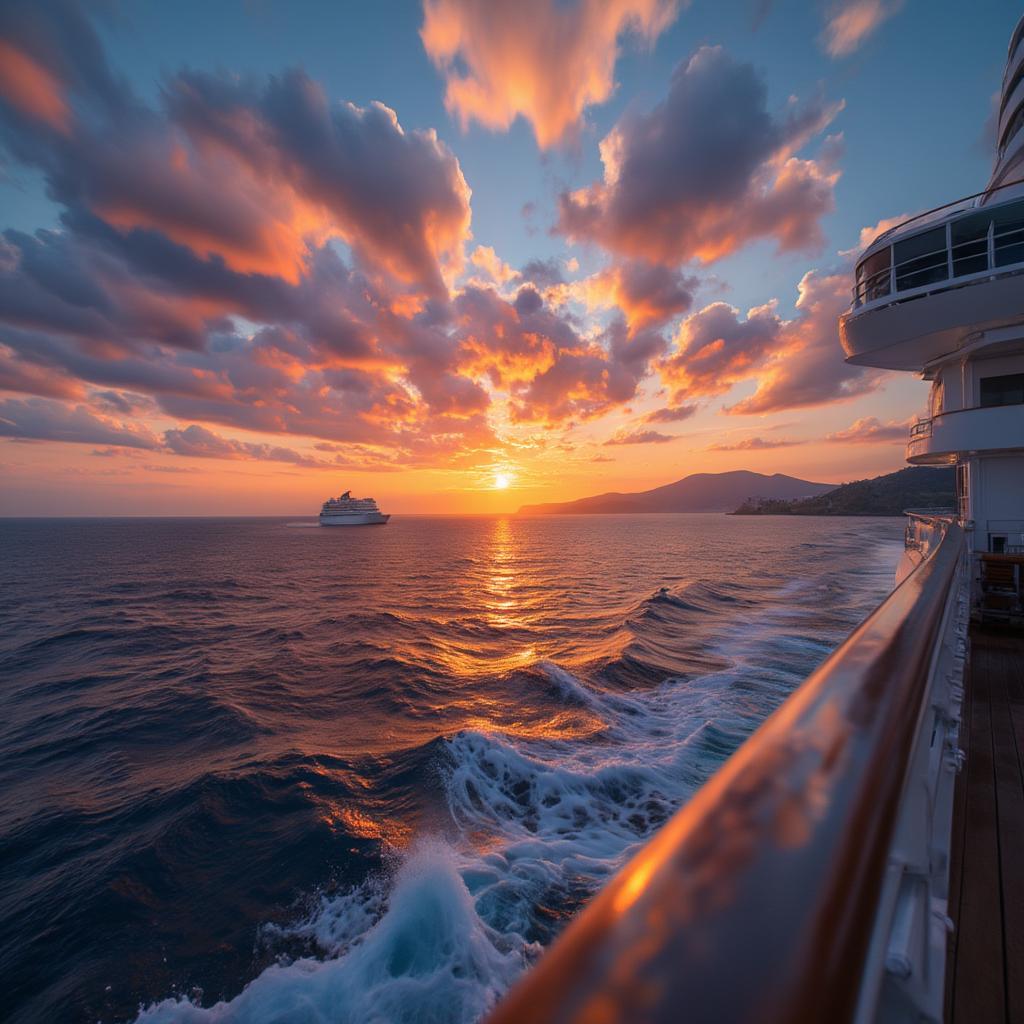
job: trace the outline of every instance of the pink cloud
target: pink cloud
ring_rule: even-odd
[[[844,57],[855,51],[883,23],[899,11],[902,6],[902,0],[840,0],[832,5],[828,13],[823,38],[826,51],[833,57]]]
[[[830,442],[860,444],[876,444],[880,443],[905,444],[908,438],[908,434],[912,420],[882,422],[876,417],[870,416],[857,419],[850,427],[827,435],[826,440]]]
[[[0,100],[7,103],[21,114],[63,134],[69,129],[70,113],[60,84],[47,68],[8,41],[0,38]]]

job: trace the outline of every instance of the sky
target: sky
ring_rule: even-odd
[[[396,513],[510,512],[523,504],[654,487],[693,473],[746,469],[836,483],[900,469],[909,420],[925,406],[923,381],[843,363],[836,322],[849,303],[855,254],[886,224],[982,189],[992,166],[991,116],[1019,4],[1005,0],[927,0],[429,0],[372,4],[271,0],[91,3],[4,0],[0,23],[0,515],[313,514],[325,498],[349,489]]]

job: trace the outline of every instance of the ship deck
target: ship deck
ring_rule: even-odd
[[[949,911],[955,926],[950,938],[946,983],[946,1020],[952,1024],[1024,1021],[1024,636],[991,626],[972,629],[960,743],[967,756],[955,788]]]

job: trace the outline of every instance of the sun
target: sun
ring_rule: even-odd
[[[511,481],[509,475],[504,473],[497,473],[494,477],[492,485],[493,489],[503,490],[509,488]]]

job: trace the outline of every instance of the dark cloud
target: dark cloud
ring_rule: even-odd
[[[43,102],[0,74],[0,126],[7,155],[40,171],[62,212],[60,230],[6,233],[0,247],[0,389],[88,403],[97,417],[152,413],[274,433],[296,433],[390,448],[398,460],[441,459],[494,442],[486,417],[489,398],[478,383],[457,373],[457,343],[449,336],[446,276],[457,272],[469,223],[469,194],[454,156],[429,132],[405,132],[388,108],[333,103],[299,71],[261,80],[183,72],[165,79],[159,107],[149,107],[109,70],[96,34],[75,3],[13,4],[0,11],[0,44],[23,56],[35,87],[50,90]]]
[[[321,87],[294,69],[264,83],[184,71],[167,82],[166,98],[170,118],[200,150],[205,146],[227,153],[261,182],[271,179],[302,196],[312,216],[322,211],[325,221],[320,231],[339,231],[363,263],[420,285],[435,295],[446,292],[441,273],[446,261],[461,267],[462,246],[469,229],[469,191],[456,159],[431,131],[403,131],[394,111],[377,102],[365,108],[329,102]]]
[[[697,405],[685,405],[678,407],[666,407],[655,410],[644,417],[644,422],[651,423],[659,423],[680,422],[693,416],[697,411]]]
[[[819,218],[832,209],[834,176],[831,168],[815,161],[797,159],[793,154],[827,126],[839,108],[816,100],[777,119],[768,112],[765,85],[752,66],[733,61],[721,48],[702,48],[675,70],[667,98],[649,113],[628,113],[601,143],[604,181],[560,197],[559,230],[574,240],[595,242],[620,255],[673,265],[694,259],[706,262],[724,256],[754,238],[773,237],[782,251],[820,246]]]
[[[160,448],[160,440],[146,428],[97,415],[83,405],[71,406],[57,401],[41,398],[17,399],[17,398],[0,399],[0,436],[28,440],[40,440],[107,445],[156,450]]]
[[[306,456],[291,448],[260,443],[246,442],[225,438],[199,425],[192,425],[183,429],[172,429],[165,432],[163,438],[165,448],[174,454],[192,457],[284,462],[295,465],[319,468],[332,467],[335,463]]]
[[[16,160],[37,168],[46,180],[50,196],[73,213],[92,215],[122,235],[137,229],[157,232],[203,257],[217,257],[234,270],[267,274],[295,282],[303,274],[308,241],[342,237],[368,273],[382,273],[435,295],[446,293],[443,274],[460,268],[470,220],[469,191],[456,159],[431,131],[403,131],[394,112],[377,102],[365,108],[330,101],[318,85],[296,69],[264,79],[183,71],[164,80],[159,108],[149,107],[109,70],[99,40],[76,2],[7,4],[0,22],[0,45],[40,72],[34,91],[48,90],[66,112],[62,127],[9,76],[0,77],[0,116],[5,146]]]
[[[564,284],[565,280],[560,261],[552,258],[547,260],[535,259],[529,261],[520,269],[520,275],[522,279],[542,289]]]

